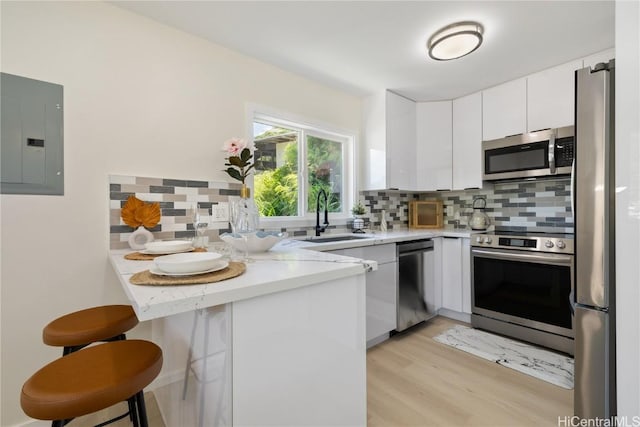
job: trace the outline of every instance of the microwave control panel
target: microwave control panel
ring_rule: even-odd
[[[567,137],[563,138],[557,138],[555,145],[555,155],[556,167],[564,167],[566,166],[571,167],[574,159],[574,152],[575,142],[573,137]]]

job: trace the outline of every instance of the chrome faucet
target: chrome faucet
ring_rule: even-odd
[[[320,233],[324,232],[329,224],[328,219],[328,196],[324,189],[321,189],[318,194],[317,198],[316,211],[316,218],[315,235],[320,237]],[[322,194],[324,197],[324,223],[320,226],[320,198]]]

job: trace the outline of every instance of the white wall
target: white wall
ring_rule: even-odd
[[[639,285],[640,271],[640,190],[640,3],[636,1],[618,0],[616,4],[616,141],[616,186],[624,191],[617,193],[616,208],[616,261],[617,345],[618,415],[627,417],[627,423],[636,422],[631,417],[640,415],[640,311],[640,289]]]
[[[108,262],[108,174],[211,180],[228,180],[221,171],[223,164],[222,142],[231,136],[245,136],[245,103],[266,105],[346,129],[360,130],[361,100],[323,86],[104,3],[88,2],[1,2],[2,71],[64,85],[65,196],[1,196],[1,306],[2,426],[11,426],[27,420],[18,403],[21,384],[42,365],[58,356],[59,352],[41,343],[41,329],[47,322],[64,313],[96,305],[127,301]],[[142,324],[133,335],[150,337],[150,328]]]

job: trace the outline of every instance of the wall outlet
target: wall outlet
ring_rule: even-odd
[[[211,218],[212,222],[229,222],[229,204],[226,202],[220,202],[217,204],[212,205],[212,213]]]
[[[452,206],[447,206],[446,209],[446,216],[449,217],[453,217],[454,215],[454,207]]]

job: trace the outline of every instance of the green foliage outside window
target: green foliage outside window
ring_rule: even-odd
[[[259,211],[262,216],[296,216],[298,208],[297,200],[298,196],[298,183],[297,172],[292,171],[290,167],[286,165],[275,169],[264,171],[256,174],[254,179],[255,197],[255,201]]]
[[[262,170],[256,172],[254,182],[256,204],[262,216],[298,216],[298,170],[297,166],[298,152],[298,146],[295,141],[287,144],[282,154],[281,165],[273,169]],[[307,136],[307,165],[309,174],[307,207],[309,212],[315,212],[318,192],[323,188],[329,196],[327,209],[331,212],[339,212],[343,209],[341,204],[342,188],[342,143],[311,136]],[[255,139],[260,140],[260,136]],[[325,208],[321,204],[321,209]]]

